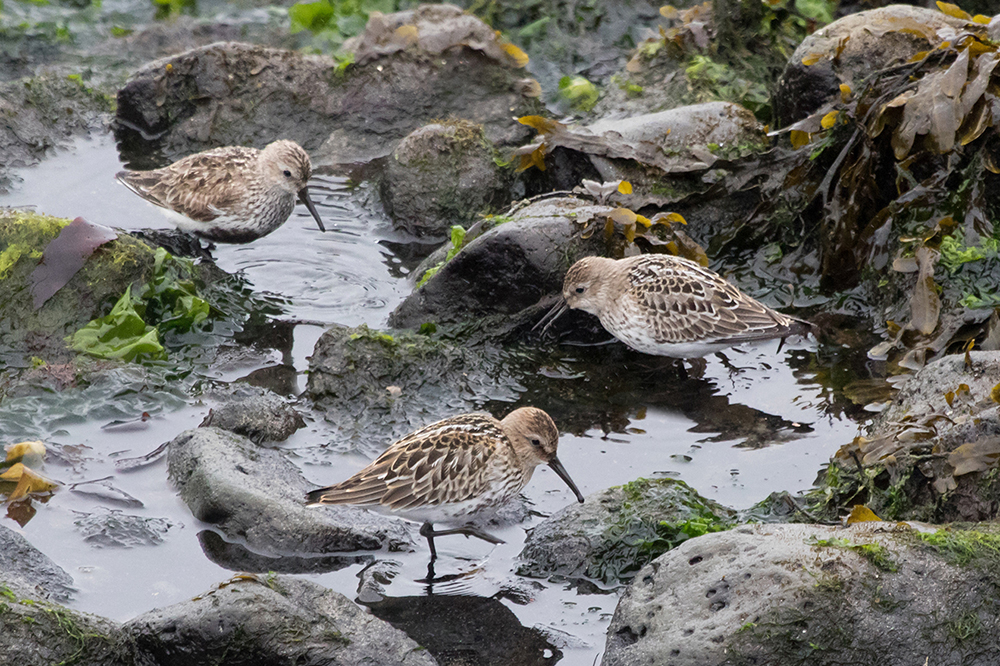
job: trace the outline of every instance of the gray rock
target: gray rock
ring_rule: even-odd
[[[307,392],[329,422],[336,424],[336,430],[330,434],[339,447],[358,450],[372,456],[382,452],[391,442],[427,424],[464,411],[474,411],[490,400],[515,401],[520,386],[499,350],[491,347],[471,349],[408,331],[378,332],[362,326],[357,328],[330,328],[319,340],[311,356]]]
[[[135,663],[127,647],[120,643],[120,624],[111,620],[65,608],[25,589],[34,587],[37,581],[29,580],[25,586],[18,571],[8,578],[10,570],[4,563],[8,555],[19,555],[5,550],[0,551],[0,663],[5,664],[41,665],[46,664],[75,664],[81,666],[131,666]],[[38,552],[28,554],[29,562],[41,564],[43,578],[51,575],[51,567]],[[4,542],[0,548],[4,548],[12,542],[1,536]],[[0,536],[7,530],[0,528]]]
[[[929,50],[950,39],[947,33],[966,28],[966,22],[949,16],[937,10],[900,4],[868,10],[846,16],[816,31],[804,39],[791,56],[778,83],[778,89],[772,100],[781,127],[803,118],[840,96],[840,84],[848,84],[853,91],[860,91],[865,78],[875,72],[890,66],[904,63],[917,52]],[[819,58],[812,64],[802,64],[806,57]]]
[[[530,112],[535,103],[520,93],[518,83],[523,76],[490,33],[488,41],[478,41],[468,30],[469,19],[489,30],[485,25],[453,7],[428,6],[409,12],[413,25],[424,26],[418,33],[386,30],[386,25],[395,25],[394,15],[374,17],[362,39],[370,48],[357,47],[357,63],[344,69],[332,58],[228,42],[210,45],[149,63],[137,72],[118,93],[118,138],[130,140],[127,157],[140,165],[149,149],[149,135],[165,157],[173,159],[217,145],[263,144],[278,137],[295,140],[312,153],[314,167],[370,161],[390,154],[396,143],[412,130],[441,117],[463,117],[482,125],[489,140],[498,145],[511,145],[524,139],[529,131],[510,118]],[[434,32],[432,41],[420,41],[424,32]]]
[[[517,150],[517,154],[523,156],[537,149],[546,152],[546,170],[543,179],[555,183],[573,181],[572,174],[594,173],[586,178],[607,182],[626,180],[634,187],[631,195],[615,195],[617,203],[636,211],[647,205],[665,206],[677,203],[692,195],[705,192],[729,173],[714,167],[719,160],[731,160],[765,150],[768,144],[764,129],[749,110],[731,102],[708,102],[620,119],[603,119],[586,126],[564,125],[551,121],[545,124],[534,142]],[[734,184],[730,191],[738,191],[741,186]],[[578,178],[571,186],[579,185]]]
[[[584,579],[596,580],[605,585],[616,585],[631,578],[642,567],[654,558],[688,538],[685,529],[692,530],[691,524],[700,523],[711,529],[720,530],[731,524],[735,517],[735,511],[701,496],[682,481],[671,479],[641,479],[624,486],[614,487],[587,497],[585,503],[568,505],[531,530],[520,556],[522,563],[517,570],[520,575],[578,581]]]
[[[55,75],[44,75],[38,77],[0,83],[0,145],[0,193],[6,193],[16,178],[15,170],[32,166],[40,162],[54,147],[67,145],[72,137],[104,130],[113,105],[109,98],[63,76]]]
[[[281,451],[258,447],[245,438],[217,428],[209,427],[186,431],[169,443],[169,476],[196,518],[212,524],[231,541],[239,541],[254,552],[271,556],[312,554],[387,548],[394,550],[405,548],[411,541],[405,523],[353,507],[323,507],[307,508],[304,504],[304,494],[313,488]]]
[[[124,514],[118,510],[100,509],[92,513],[78,514],[78,518],[74,520],[74,524],[85,542],[96,547],[128,548],[157,545],[163,542],[166,535],[174,525],[168,519]]]
[[[979,532],[940,531],[925,542],[909,527],[877,522],[857,524],[847,529],[804,525],[752,525],[693,539],[666,553],[641,570],[621,598],[609,628],[603,666],[623,666],[667,663],[677,666],[808,663],[812,666],[852,664],[908,664],[985,665],[995,663],[1000,621],[994,609],[999,570],[988,545],[958,565],[949,553],[959,543],[996,543],[996,535]]]
[[[928,364],[906,380],[888,408],[880,414],[874,426],[875,431],[881,429],[910,415],[934,412],[947,413],[957,406],[953,399],[950,405],[946,393],[957,391],[962,384],[968,386],[969,400],[960,400],[957,404],[959,409],[973,405],[979,407],[973,413],[977,415],[984,411],[997,409],[997,403],[990,398],[991,391],[1000,381],[1000,351],[971,351],[968,356],[973,363],[967,368],[964,354],[947,355]]]
[[[72,577],[45,555],[36,549],[23,537],[15,531],[0,525],[0,579],[5,585],[15,588],[24,595],[62,602],[68,601],[75,591]]]
[[[414,235],[446,238],[452,225],[468,226],[480,211],[506,206],[510,200],[506,172],[496,163],[493,149],[480,126],[462,119],[423,126],[406,136],[387,160],[380,190],[387,211],[396,227]]]
[[[536,307],[543,297],[560,291],[566,270],[581,256],[605,253],[607,246],[600,230],[585,240],[582,235],[588,225],[599,223],[600,229],[612,207],[572,198],[559,198],[535,202],[513,214],[512,218],[471,241],[424,284],[403,301],[390,316],[389,325],[400,328],[416,328],[426,322],[450,324],[475,324],[495,338],[536,321],[542,311]]]
[[[360,609],[344,596],[311,582],[284,576],[261,577],[241,575],[194,599],[143,614],[126,623],[123,629],[128,641],[136,649],[138,666],[165,666],[210,663],[231,666],[270,664],[336,664],[345,666],[379,664],[397,664],[408,666],[432,665],[436,663],[429,653],[403,633]]]
[[[298,429],[306,426],[302,416],[283,399],[269,391],[241,385],[233,387],[234,394],[221,404],[213,407],[200,425],[217,427],[246,437],[255,443],[284,441]]]

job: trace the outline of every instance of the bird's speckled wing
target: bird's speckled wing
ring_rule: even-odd
[[[790,327],[792,320],[745,295],[714,273],[691,261],[675,257],[654,255],[639,257],[629,272],[629,295],[641,309],[661,314],[648,319],[653,339],[659,343],[684,343],[709,340],[723,340],[735,343],[777,336]]]
[[[257,150],[240,147],[224,147],[192,155],[164,168],[150,171],[121,171],[115,177],[134,192],[155,205],[172,210],[200,222],[210,222],[230,211],[236,204],[245,199],[248,187],[246,165],[257,159]]]
[[[455,417],[427,426],[394,443],[370,465],[354,476],[336,485],[310,492],[306,499],[311,503],[333,504],[382,505],[395,511],[424,506],[465,501],[487,492],[491,485],[491,459],[498,455],[498,444],[510,446],[496,419],[483,415],[469,414]]]

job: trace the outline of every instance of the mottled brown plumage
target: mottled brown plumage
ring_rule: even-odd
[[[497,543],[501,541],[467,524],[489,517],[501,506],[517,495],[530,479],[536,465],[545,463],[552,467],[574,492],[581,503],[583,498],[557,458],[558,431],[548,413],[528,406],[516,410],[500,421],[486,414],[466,414],[448,418],[420,429],[395,442],[371,464],[343,482],[307,493],[307,504],[347,504],[364,506],[424,523],[421,534],[427,537],[434,556],[433,537],[451,533],[464,533]],[[431,524],[440,522],[462,526],[454,530],[434,531]]]
[[[701,356],[739,343],[787,336],[805,329],[805,323],[782,314],[745,295],[714,272],[691,261],[673,255],[638,255],[620,260],[589,256],[575,263],[564,278],[562,307],[581,309],[597,316],[606,330],[632,348],[645,353],[684,358]],[[562,312],[557,305],[546,319],[548,326]]]
[[[135,193],[166,211],[173,222],[180,228],[213,241],[236,243],[249,242],[272,232],[286,221],[294,209],[296,196],[306,205],[322,232],[325,228],[308,194],[307,183],[311,175],[311,164],[308,154],[295,142],[282,140],[271,143],[262,150],[242,147],[222,147],[191,155],[164,168],[148,171],[121,171],[115,177]]]

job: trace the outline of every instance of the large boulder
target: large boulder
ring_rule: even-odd
[[[497,145],[511,145],[526,137],[527,130],[510,119],[533,109],[533,101],[521,93],[523,75],[488,26],[455,7],[431,4],[401,14],[372,16],[365,34],[354,45],[356,62],[344,69],[335,59],[236,43],[218,43],[152,62],[138,70],[118,94],[118,137],[124,141],[122,152],[136,166],[148,163],[149,136],[166,158],[173,159],[217,145],[262,145],[278,138],[294,139],[312,153],[314,166],[364,162],[390,154],[396,143],[412,130],[439,118],[460,117],[481,124],[488,138]]]
[[[904,525],[876,522],[855,524],[847,529],[804,525],[750,525],[689,540],[644,567],[621,598],[608,631],[603,666],[634,666],[654,663],[693,666],[807,663],[814,666],[865,664],[889,666],[924,663],[986,666],[996,661],[996,644],[1000,637],[1000,618],[995,611],[1000,579],[997,557],[999,541],[996,533],[958,530],[918,533]]]
[[[400,631],[360,609],[344,596],[309,581],[281,576],[259,577],[242,574],[193,599],[143,614],[126,623],[123,628],[126,641],[136,652],[138,666],[184,666],[209,663],[233,666],[268,664],[334,664],[349,666],[390,663],[408,666],[433,666],[436,662],[426,651]]]
[[[918,52],[931,50],[971,26],[969,22],[949,16],[937,10],[907,5],[891,5],[846,16],[818,30],[804,39],[792,54],[780,79],[773,103],[780,125],[784,126],[805,117],[841,95],[841,84],[847,85],[853,91],[861,91],[865,77],[890,66],[905,63]]]
[[[412,542],[403,522],[353,507],[305,507],[304,495],[316,486],[307,482],[298,469],[281,451],[259,447],[243,437],[211,426],[184,432],[169,443],[169,478],[179,488],[181,497],[197,519],[214,525],[228,540],[241,543],[254,552],[274,557],[276,571],[280,565],[280,556],[294,556],[386,548],[397,551]],[[293,564],[294,570],[301,570],[297,559]]]

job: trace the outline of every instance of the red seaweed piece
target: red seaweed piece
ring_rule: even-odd
[[[43,253],[42,260],[30,276],[30,290],[33,297],[33,306],[36,311],[76,274],[95,250],[104,244],[117,238],[117,232],[107,227],[90,223],[81,217],[77,217],[61,231],[59,235],[48,244]]]

